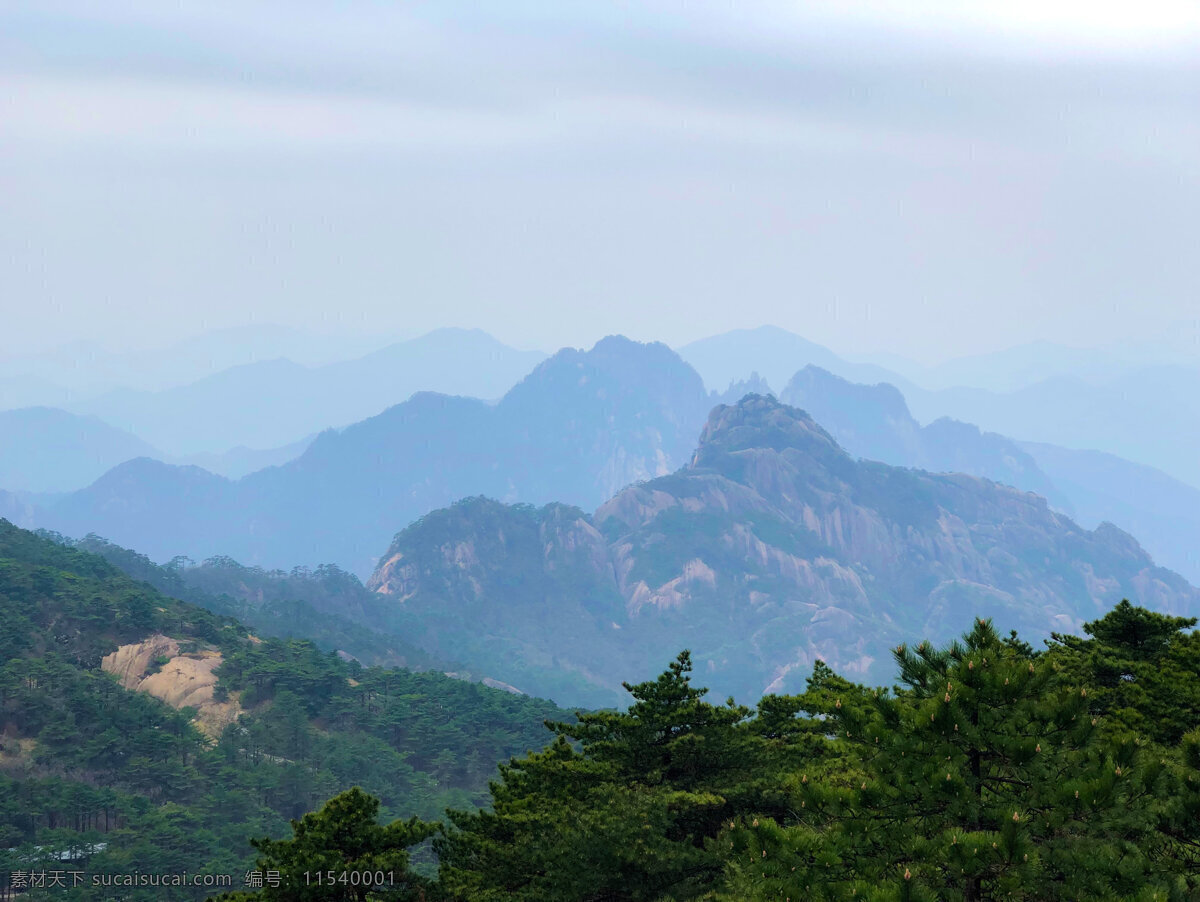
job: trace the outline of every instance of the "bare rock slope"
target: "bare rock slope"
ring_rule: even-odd
[[[215,650],[203,650],[183,654],[176,639],[157,634],[141,642],[124,645],[104,657],[101,664],[103,671],[116,675],[125,688],[147,693],[178,709],[193,708],[197,712],[193,722],[208,737],[215,739],[241,714],[240,704],[232,697],[224,702],[215,700],[213,693],[219,679],[215,672],[222,662],[221,653]]]

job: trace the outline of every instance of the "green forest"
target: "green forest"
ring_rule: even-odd
[[[895,649],[900,684],[888,690],[855,685],[818,664],[803,695],[764,697],[753,711],[732,701],[714,705],[692,681],[690,656],[684,651],[656,681],[628,687],[634,701],[625,712],[582,713],[575,722],[550,724],[555,738],[545,749],[502,765],[484,809],[451,811],[443,824],[377,823],[376,802],[359,791],[341,795],[297,823],[290,840],[257,840],[260,868],[280,874],[280,884],[238,899],[435,899],[492,902],[724,900],[1179,900],[1200,898],[1200,642],[1191,619],[1168,617],[1124,603],[1086,627],[1086,638],[1056,635],[1042,651],[982,620],[946,649],[922,643]],[[439,863],[436,881],[404,871],[404,848],[432,834]],[[332,877],[385,870],[393,884],[313,886],[317,872]]]
[[[437,819],[447,807],[471,809],[486,801],[486,785],[498,761],[545,745],[543,720],[572,716],[548,702],[517,696],[435,673],[361,666],[302,639],[259,639],[237,621],[169,597],[129,577],[96,555],[63,546],[0,521],[0,837],[0,879],[19,871],[84,869],[90,874],[122,874],[137,871],[237,874],[238,884],[255,859],[250,837],[287,834],[288,822],[353,785],[378,798],[380,817]],[[155,633],[179,638],[180,649],[220,652],[218,693],[238,698],[245,713],[215,741],[196,729],[191,708],[176,709],[144,693],[128,691],[99,667],[103,655]],[[70,889],[66,898],[152,900],[164,899],[161,888],[139,887],[119,894],[81,887]],[[207,893],[174,888],[171,898],[204,898]],[[48,898],[64,898],[56,888],[45,893]]]
[[[1040,649],[982,619],[946,648],[919,641],[894,649],[898,683],[890,688],[856,685],[818,663],[801,695],[767,695],[754,707],[708,699],[683,651],[656,680],[628,686],[628,708],[580,713],[432,673],[361,666],[303,640],[257,638],[235,620],[168,597],[92,555],[0,523],[0,724],[0,872],[66,868],[113,875],[139,871],[236,874],[231,894],[191,887],[94,887],[31,890],[25,899],[424,900],[428,902],[680,902],[684,900],[1180,900],[1200,898],[1200,638],[1194,622],[1122,603],[1075,636],[1056,634]],[[113,648],[156,632],[177,637],[182,647],[220,652],[219,694],[238,699],[244,713],[214,740],[197,729],[193,712],[126,689],[97,665]]]
[[[155,564],[148,557],[92,534],[76,541],[50,530],[38,530],[36,534],[68,547],[98,555],[131,578],[149,584],[163,594],[233,618],[262,635],[307,639],[326,649],[342,649],[365,664],[429,669],[440,663],[396,635],[400,630],[395,606],[383,603],[354,577],[334,565],[274,572],[245,566],[227,557],[215,557],[198,563],[179,556],[164,565]],[[455,664],[456,672],[465,669]]]

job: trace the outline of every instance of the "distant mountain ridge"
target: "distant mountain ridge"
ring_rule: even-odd
[[[249,564],[276,567],[332,562],[362,575],[371,572],[375,557],[401,524],[468,495],[485,494],[507,500],[541,503],[557,500],[593,507],[629,483],[670,473],[687,460],[709,405],[699,376],[663,344],[644,345],[612,336],[586,352],[567,348],[539,365],[495,405],[475,399],[423,393],[340,431],[326,430],[296,459],[231,482],[194,467],[174,467],[146,459],[127,462],[45,512],[41,523],[70,536],[94,532],[162,561],[183,553],[196,558],[228,555]]]
[[[425,392],[343,430],[322,432],[300,456],[277,465],[232,482],[195,470],[144,460],[124,463],[87,488],[29,513],[27,499],[22,521],[80,536],[93,531],[163,561],[181,553],[198,558],[225,555],[268,568],[335,563],[365,578],[396,526],[473,494],[537,504],[559,501],[593,509],[628,484],[670,473],[688,460],[709,409],[717,402],[734,403],[746,392],[766,393],[771,387],[761,376],[736,381],[723,392],[707,394],[697,373],[669,349],[612,336],[587,352],[567,348],[537,367],[497,404]],[[1042,494],[1064,512],[1078,511],[1090,526],[1107,519],[1133,530],[1157,558],[1192,578],[1200,580],[1200,564],[1189,557],[1189,540],[1200,535],[1200,526],[1186,510],[1187,486],[1163,493],[1164,504],[1147,506],[1140,500],[1154,482],[1153,471],[1129,463],[1118,480],[1074,479],[1060,468],[1051,480],[1028,447],[964,423],[942,420],[922,428],[894,387],[857,385],[813,367],[800,370],[780,394],[813,413],[852,454],[892,464],[977,475]]]
[[[845,359],[827,348],[775,326],[762,326],[754,329],[737,329],[686,344],[678,348],[679,355],[699,372],[710,389],[722,393],[728,385],[743,380],[752,372],[775,390],[786,384],[799,369],[813,364],[854,382],[887,382],[907,387],[907,381],[893,371],[870,363],[858,363]]]
[[[111,468],[129,459],[142,456],[158,456],[160,452],[137,436],[93,417],[76,415],[49,406],[0,411],[0,488],[8,491],[51,492],[71,491],[91,483]]]
[[[1057,376],[1006,394],[960,387],[931,393],[919,390],[905,392],[914,413],[921,420],[947,415],[977,423],[982,427],[1020,440],[1047,443],[1080,450],[1096,449],[1158,469],[1194,487],[1200,487],[1200,457],[1192,451],[1200,442],[1200,362],[1192,366],[1146,366],[1093,382],[1070,376]]]
[[[777,391],[800,369],[811,364],[855,383],[887,383],[901,390],[914,417],[924,424],[947,416],[1017,440],[1050,443],[1072,449],[1096,449],[1159,469],[1194,488],[1200,488],[1200,457],[1191,452],[1200,442],[1200,354],[1175,351],[1166,357],[1131,348],[1128,357],[1113,351],[1090,351],[1043,342],[928,367],[897,364],[895,369],[850,360],[802,337],[773,326],[730,331],[682,346],[678,352],[699,370],[709,388],[718,392],[755,370]],[[1194,349],[1195,323],[1179,323],[1180,334],[1190,333]]]
[[[503,680],[528,683],[538,668],[575,674],[615,693],[618,679],[651,674],[663,647],[688,646],[713,692],[746,698],[798,689],[817,658],[857,678],[888,680],[888,648],[905,635],[921,634],[939,641],[958,633],[973,616],[995,616],[999,623],[1037,635],[1094,617],[1124,597],[1161,610],[1183,613],[1200,611],[1200,593],[1176,574],[1156,567],[1132,537],[1107,524],[1089,533],[1033,495],[965,475],[938,475],[853,459],[804,412],[763,396],[748,396],[738,404],[713,410],[691,463],[680,471],[623,490],[591,516],[556,504],[537,510],[478,498],[428,515],[398,535],[367,586],[393,598],[413,624],[412,640],[442,655],[471,658]]]
[[[892,464],[946,472],[961,472],[984,477],[1042,495],[1054,506],[1091,528],[1108,519],[1135,535],[1156,561],[1200,583],[1200,491],[1152,468],[1098,452],[1076,451],[1051,445],[1016,441],[946,417],[922,427],[910,413],[903,397],[892,385],[856,385],[815,367],[808,367],[797,373],[780,394],[785,401],[808,410],[851,454]]]
[[[71,404],[69,409],[98,416],[146,439],[172,456],[223,452],[232,447],[271,448],[287,445],[326,428],[346,426],[409,398],[415,392],[428,390],[486,398],[499,398],[546,356],[540,352],[514,350],[479,330],[442,329],[408,341],[396,343],[356,359],[309,367],[284,358],[262,359],[228,368],[187,384],[160,391],[118,390]]]
[[[854,455],[894,465],[913,467],[938,472],[958,472],[987,478],[1042,495],[1053,504],[1070,512],[1070,501],[1039,468],[1036,461],[1015,442],[1003,436],[982,431],[970,424],[943,417],[923,427],[912,417],[901,391],[889,384],[863,385],[850,383],[818,367],[808,366],[796,373],[780,393],[780,400],[809,412],[845,448]]]
[[[1075,516],[1085,525],[1111,520],[1138,537],[1159,563],[1176,570],[1194,583],[1200,584],[1200,489],[1181,482],[1156,469],[1101,452],[1072,450],[1040,443],[1022,442],[1020,447],[1037,461],[1039,467],[1070,500]]]
[[[157,392],[194,382],[225,369],[282,357],[310,365],[358,357],[388,342],[383,337],[320,336],[287,326],[271,324],[251,324],[203,332],[156,348],[113,350],[93,341],[75,341],[44,350],[0,356],[0,404],[5,402],[3,387],[8,379],[15,395],[13,407],[30,406],[31,400],[21,400],[22,395],[50,393],[50,400],[36,402],[60,405],[120,388]]]

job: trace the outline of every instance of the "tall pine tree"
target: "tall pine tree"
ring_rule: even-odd
[[[747,785],[761,759],[751,748],[764,740],[744,725],[750,711],[731,702],[717,706],[704,701],[706,690],[690,685],[691,659],[686,651],[656,680],[626,687],[635,700],[627,711],[581,714],[576,724],[550,724],[559,737],[548,749],[501,767],[501,779],[492,784],[492,811],[448,813],[453,826],[437,843],[443,884],[455,897],[483,902],[566,902],[601,899],[646,902],[663,898],[690,899],[707,890],[722,872],[722,858],[706,845],[726,819],[762,799],[762,792]]]

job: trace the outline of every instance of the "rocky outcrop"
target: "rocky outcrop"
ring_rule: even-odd
[[[615,690],[620,679],[652,677],[679,648],[689,647],[703,679],[716,691],[749,700],[765,691],[799,690],[817,658],[858,680],[891,680],[890,647],[919,636],[946,642],[982,615],[1030,636],[1077,628],[1123,598],[1174,614],[1200,611],[1200,593],[1177,575],[1157,567],[1132,537],[1107,524],[1089,532],[1050,508],[1044,498],[981,478],[900,468],[851,458],[808,414],[767,397],[752,396],[713,411],[689,467],[620,492],[589,518],[577,509],[555,504],[539,510],[475,498],[427,517],[399,535],[368,586],[399,601],[445,656],[474,661],[482,654],[489,672],[535,693],[543,690],[528,668],[513,672],[504,654],[517,653],[526,664],[568,670]]]
[[[154,635],[141,642],[122,646],[102,659],[102,670],[116,675],[126,689],[148,693],[177,709],[194,708],[197,712],[193,722],[208,738],[215,739],[242,713],[238,701],[232,695],[227,701],[219,702],[214,699],[214,690],[218,682],[215,672],[222,662],[222,656],[215,650],[181,653],[177,640],[163,635]]]

